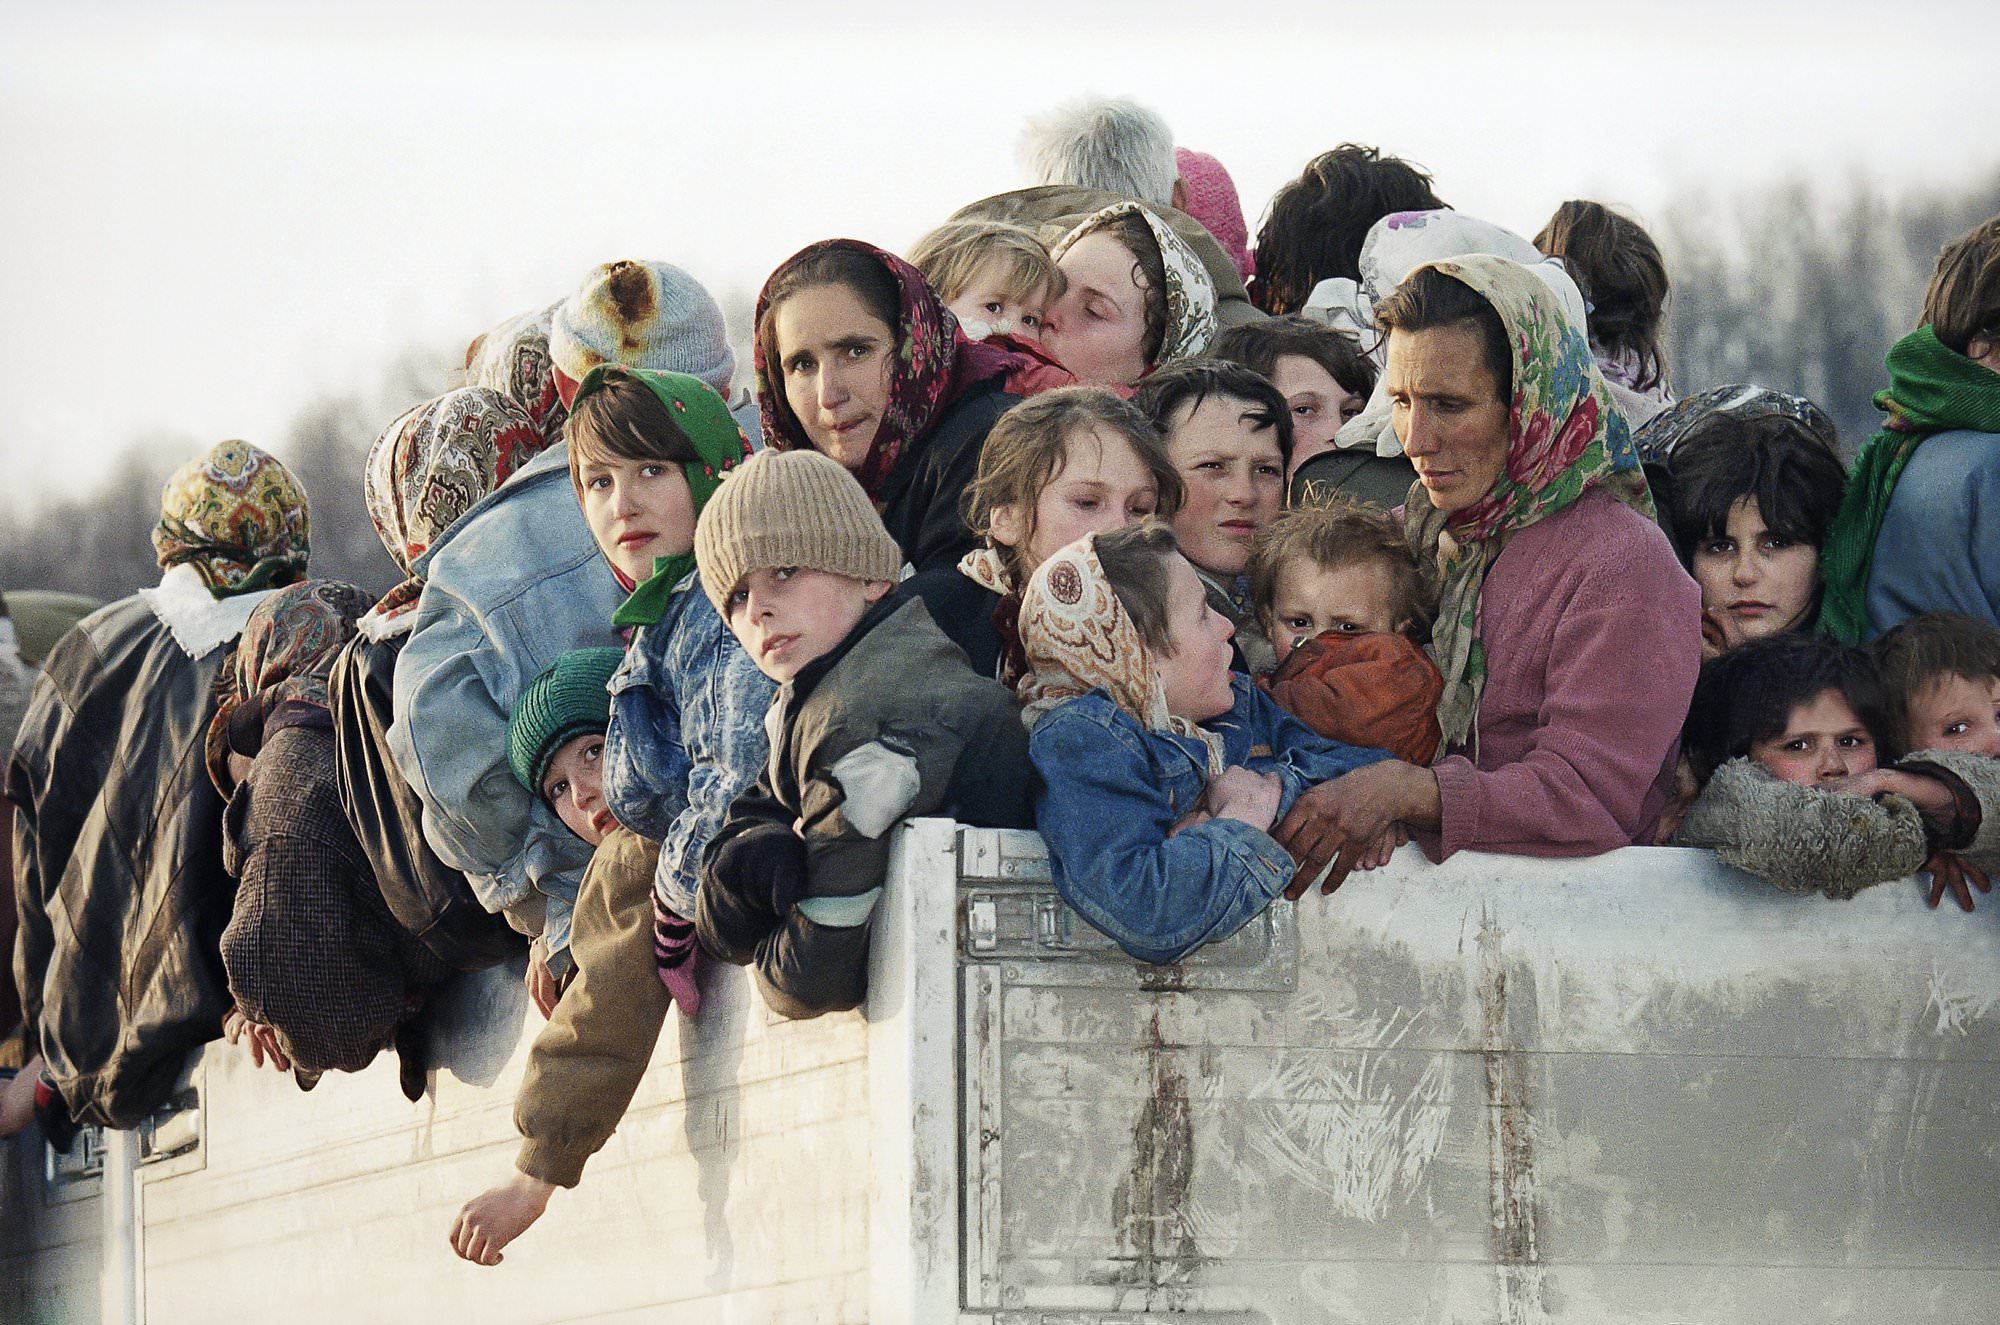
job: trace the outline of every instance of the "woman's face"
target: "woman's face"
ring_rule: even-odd
[[[1031,512],[1013,504],[995,509],[990,520],[992,541],[1017,550],[1021,575],[1030,575],[1053,553],[1087,535],[1114,531],[1154,514],[1160,503],[1154,476],[1127,438],[1111,429],[1098,427],[1073,433],[1065,440],[1063,465],[1035,497]]]
[[[784,396],[815,449],[831,457],[851,471],[859,470],[866,460],[889,403],[897,345],[895,331],[874,314],[851,288],[840,282],[800,289],[771,311]]]
[[[1257,426],[1251,402],[1212,393],[1191,409],[1184,407],[1167,431],[1169,455],[1186,488],[1184,503],[1171,522],[1186,558],[1205,571],[1227,577],[1240,575],[1248,568],[1254,537],[1278,515],[1284,496],[1284,460],[1275,426]]]
[[[1487,495],[1504,473],[1509,439],[1509,409],[1486,362],[1483,336],[1477,327],[1460,324],[1417,331],[1391,330],[1384,386],[1391,402],[1392,425],[1434,506],[1445,514],[1468,509]]]
[[[1809,786],[1871,771],[1877,767],[1876,745],[1872,735],[1838,690],[1828,689],[1792,709],[1785,730],[1775,737],[1752,743],[1749,756],[1783,781]]]
[[[1322,364],[1302,354],[1279,355],[1272,366],[1271,381],[1286,399],[1293,421],[1293,445],[1289,468],[1292,473],[1306,460],[1333,448],[1335,436],[1344,423],[1361,413],[1366,403],[1363,397],[1342,387]]]
[[[1695,543],[1691,571],[1702,590],[1704,611],[1720,629],[1725,652],[1751,640],[1779,634],[1798,626],[1809,611],[1819,585],[1818,550],[1807,544],[1780,537],[1767,529],[1755,496],[1744,496],[1731,505],[1722,533]]]
[[[1057,263],[1069,281],[1065,294],[1045,311],[1041,343],[1084,384],[1134,386],[1151,367],[1144,353],[1147,292],[1136,283],[1137,260],[1125,244],[1107,230],[1099,228],[1073,244]]]

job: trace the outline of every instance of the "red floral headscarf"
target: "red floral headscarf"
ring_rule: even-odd
[[[916,268],[878,247],[850,239],[831,239],[808,246],[782,264],[767,282],[756,304],[755,325],[761,330],[770,311],[769,291],[792,267],[832,249],[846,249],[863,253],[882,263],[897,285],[899,305],[889,402],[857,478],[873,500],[904,455],[916,452],[951,406],[971,387],[1004,374],[1021,359],[1003,348],[966,339],[956,320]],[[774,450],[810,448],[810,437],[786,399],[781,366],[767,362],[763,335],[756,338],[755,363],[756,385],[765,439]]]

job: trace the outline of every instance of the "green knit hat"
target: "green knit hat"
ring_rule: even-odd
[[[607,731],[611,704],[607,685],[623,659],[624,651],[614,645],[573,650],[564,654],[533,681],[515,706],[507,728],[507,751],[510,768],[521,785],[538,797],[550,761],[565,743],[581,735]]]

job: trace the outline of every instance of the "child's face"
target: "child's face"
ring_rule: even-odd
[[[1692,572],[1702,590],[1704,610],[1721,626],[1725,651],[1748,641],[1778,634],[1798,625],[1810,608],[1818,582],[1818,552],[1809,545],[1779,537],[1767,528],[1755,496],[1740,498],[1731,508],[1722,534],[1697,542],[1692,555]]]
[[[889,404],[898,347],[896,331],[877,317],[849,286],[832,283],[798,290],[771,312],[785,397],[814,448],[854,472],[864,465]]]
[[[1235,701],[1231,690],[1231,622],[1208,605],[1205,592],[1189,561],[1176,554],[1171,560],[1168,575],[1168,621],[1171,652],[1157,659],[1169,713],[1193,722],[1203,722],[1230,712]]]
[[[1874,770],[1878,765],[1874,738],[1839,691],[1829,688],[1793,709],[1783,733],[1752,744],[1750,756],[1782,780],[1803,785],[1812,785]]]
[[[1308,458],[1332,449],[1335,436],[1344,423],[1361,413],[1366,404],[1365,398],[1342,387],[1320,363],[1303,355],[1291,354],[1276,357],[1270,379],[1286,400],[1292,416],[1294,433],[1290,464],[1292,472]]]
[[[1280,661],[1305,640],[1329,631],[1343,635],[1395,632],[1405,623],[1399,619],[1395,570],[1381,558],[1369,558],[1327,567],[1301,555],[1282,563],[1277,570],[1266,630]]]
[[[1151,367],[1145,354],[1147,292],[1134,281],[1135,255],[1115,236],[1102,228],[1081,238],[1066,251],[1058,263],[1068,281],[1066,292],[1046,310],[1041,342],[1081,383],[1097,385],[1135,385]]]
[[[2000,677],[1975,678],[1946,674],[1918,687],[1907,703],[1905,712],[1913,750],[1940,749],[2000,757]]]
[[[792,679],[808,664],[837,647],[856,626],[872,604],[880,601],[892,586],[886,581],[865,581],[816,569],[782,567],[759,569],[748,574],[725,601],[725,618],[732,632],[764,675],[781,684]]]
[[[602,787],[602,759],[605,739],[603,733],[588,733],[564,743],[551,759],[543,778],[542,793],[568,828],[592,847],[596,846],[619,824],[605,803]]]
[[[1129,441],[1115,430],[1097,427],[1072,433],[1065,441],[1063,463],[1035,498],[1032,513],[1013,503],[992,511],[991,536],[996,543],[1015,549],[1020,555],[1023,576],[1030,574],[1055,552],[1087,535],[1112,532],[1156,513],[1159,495],[1153,475]]]
[[[1024,299],[1010,298],[1005,292],[1007,270],[999,262],[989,262],[980,268],[961,295],[948,305],[970,337],[983,340],[990,334],[1010,334],[1028,340],[1039,340],[1047,301],[1047,286],[1039,287]]]
[[[1277,516],[1284,495],[1284,460],[1275,427],[1256,427],[1248,415],[1256,407],[1242,400],[1213,393],[1180,414],[1166,434],[1170,456],[1186,487],[1185,501],[1171,522],[1186,557],[1200,568],[1221,576],[1237,576],[1247,569],[1255,536]]]
[[[585,519],[599,548],[611,565],[633,580],[642,582],[651,574],[655,558],[683,554],[692,549],[696,518],[691,493],[680,464],[667,461],[588,457],[579,462],[577,475]]]

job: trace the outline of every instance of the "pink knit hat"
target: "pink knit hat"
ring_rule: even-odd
[[[1186,211],[1206,228],[1231,258],[1240,276],[1247,282],[1255,270],[1248,249],[1248,231],[1236,188],[1226,168],[1212,155],[1177,146],[1175,152],[1178,169],[1186,191]]]

